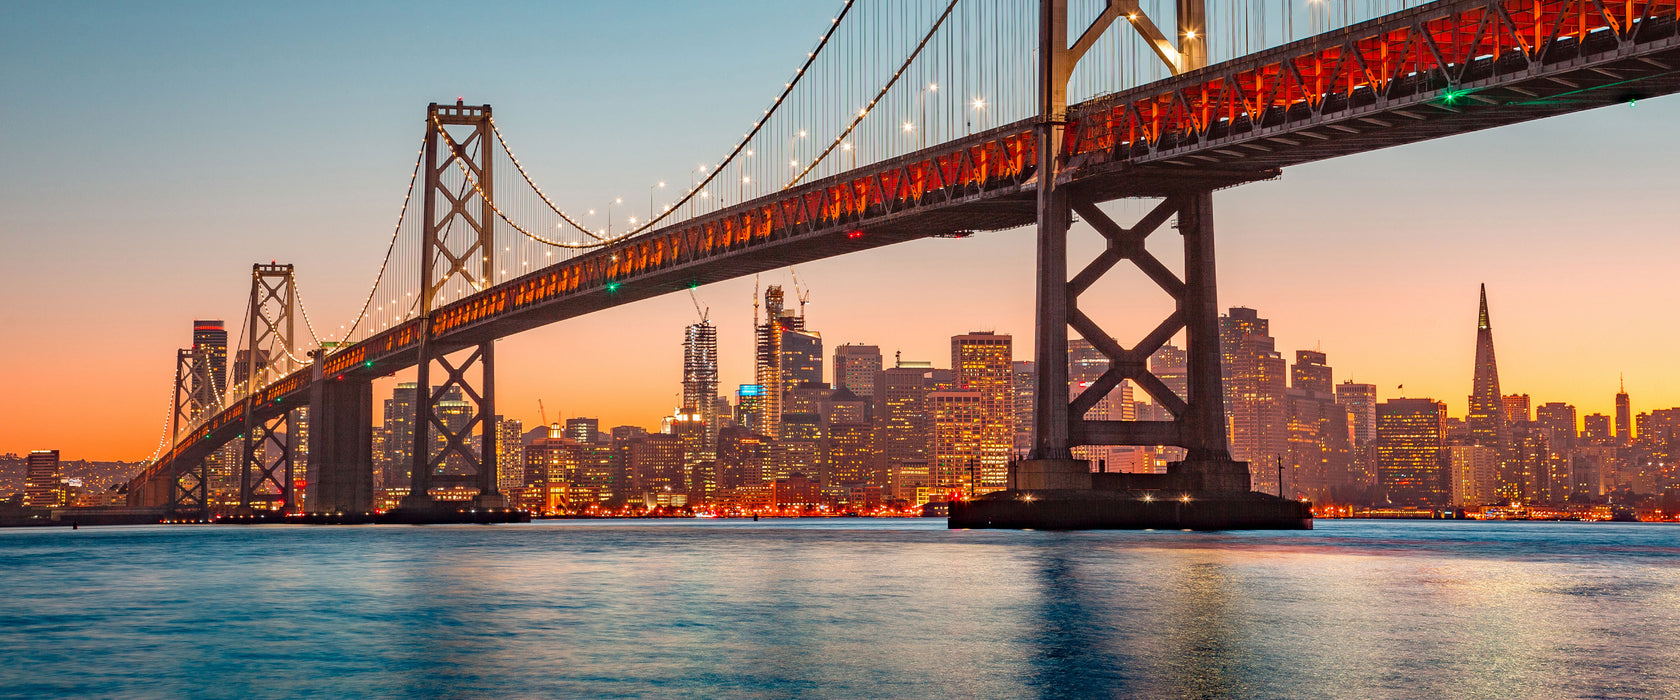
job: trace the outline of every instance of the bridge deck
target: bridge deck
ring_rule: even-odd
[[[1573,0],[1444,0],[1070,107],[1059,178],[1094,200],[1159,196],[1187,188],[1221,187],[1277,176],[1282,167],[1680,92],[1680,0],[1617,3],[1625,12],[1599,11],[1596,3]],[[784,191],[636,237],[508,281],[331,354],[321,372],[322,381],[362,380],[415,365],[424,325],[434,351],[448,352],[554,322],[690,287],[925,237],[1014,228],[1034,223],[1036,141],[1030,121],[1022,121]],[[155,505],[176,472],[243,432],[244,403],[230,407],[186,436],[131,484],[131,504]],[[303,403],[315,368],[305,368],[260,391],[250,402],[254,417],[270,417]]]

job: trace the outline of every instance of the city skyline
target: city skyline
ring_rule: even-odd
[[[183,27],[122,11],[36,10],[4,31],[7,93],[31,98],[1,108],[9,121],[43,138],[5,142],[10,168],[0,200],[12,212],[0,235],[25,251],[0,263],[5,328],[33,339],[0,346],[0,362],[15,390],[36,400],[0,405],[0,453],[55,447],[82,459],[135,459],[151,452],[160,432],[172,352],[186,344],[180,329],[194,318],[238,320],[250,262],[277,260],[298,265],[301,288],[325,329],[354,314],[400,194],[390,172],[410,156],[422,104],[458,96],[495,103],[506,127],[519,133],[528,165],[572,207],[626,197],[710,159],[767,97],[748,87],[779,82],[782,56],[801,53],[821,15],[807,8],[750,9],[758,25],[787,31],[747,31],[738,20],[748,7],[678,8],[646,27],[647,56],[596,36],[583,47],[548,47],[533,56],[483,55],[442,72],[391,76],[341,34],[307,42],[324,59],[298,67],[286,51],[259,52],[234,66],[225,60],[250,46],[289,47],[294,19],[229,8],[208,12]],[[1680,330],[1658,322],[1677,248],[1663,194],[1673,181],[1660,168],[1680,147],[1638,138],[1680,117],[1680,102],[1658,99],[1288,169],[1279,183],[1257,183],[1219,193],[1220,305],[1265,309],[1281,348],[1322,348],[1358,380],[1428,396],[1461,397],[1473,346],[1462,338],[1463,290],[1485,281],[1494,289],[1506,387],[1613,416],[1614,375],[1626,374],[1638,410],[1680,404],[1666,350],[1680,341]],[[943,338],[981,328],[1012,333],[1018,360],[1031,358],[1031,234],[1018,230],[958,240],[919,241],[799,267],[830,345],[868,342],[919,360],[943,357]],[[670,295],[526,333],[501,342],[502,413],[533,422],[537,397],[570,416],[587,411],[610,423],[645,423],[680,401],[669,371],[680,353],[667,330],[694,320],[687,295]],[[738,279],[697,289],[718,327],[722,388],[743,384],[752,280]],[[561,27],[628,26],[630,8],[497,9],[466,20],[472,26]],[[1164,299],[1109,279],[1091,302],[1116,336],[1141,335]],[[692,130],[627,156],[604,146],[647,128],[660,100],[702,104]],[[264,107],[307,103],[333,94],[347,125],[326,129]],[[742,79],[722,82],[671,68],[688,53],[730,63]],[[624,105],[611,118],[562,108],[579,93]],[[534,76],[519,72],[579,59],[611,70]],[[1615,230],[1588,238],[1579,232],[1605,229],[1603,213],[1567,201],[1615,201]],[[929,319],[949,324],[912,338],[888,339],[886,329],[929,326]],[[1094,235],[1076,225],[1074,259],[1095,254]],[[400,57],[401,27],[367,40]],[[1106,206],[1123,224],[1137,215],[1136,203]],[[133,111],[91,108],[113,93]],[[482,76],[512,67],[519,81],[485,80]],[[123,176],[162,163],[156,180]],[[203,45],[178,40],[188,30],[214,38]],[[111,313],[113,299],[140,300],[123,314]],[[19,31],[31,27],[86,26],[85,31]],[[1570,178],[1536,175],[1565,162]],[[119,338],[124,352],[109,353],[100,337]],[[767,274],[763,281],[791,286],[791,275]],[[320,143],[306,155],[286,144]],[[262,194],[289,189],[285,202]],[[200,275],[178,275],[182,260]]]

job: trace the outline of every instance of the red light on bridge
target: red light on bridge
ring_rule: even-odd
[[[863,231],[859,230],[853,230],[846,234],[848,239],[853,239],[853,240],[861,238],[865,235]]]

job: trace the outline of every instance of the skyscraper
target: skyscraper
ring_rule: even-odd
[[[1446,505],[1450,497],[1450,485],[1441,463],[1443,405],[1431,399],[1396,398],[1379,404],[1377,408],[1377,438],[1375,444],[1379,482],[1389,501],[1396,505],[1434,507]]]
[[[1185,350],[1172,344],[1165,344],[1150,356],[1149,363],[1150,371],[1181,399],[1188,399],[1188,385],[1187,354]]]
[[[565,420],[563,435],[568,438],[580,443],[593,443],[598,441],[599,423],[598,418],[578,417]]]
[[[1580,436],[1582,442],[1593,445],[1610,445],[1614,438],[1610,430],[1610,418],[1602,414],[1595,413],[1584,416],[1582,420],[1582,430]]]
[[[1296,359],[1292,372],[1292,384],[1294,388],[1330,396],[1332,392],[1332,370],[1327,364],[1327,355],[1319,351],[1297,350]]]
[[[498,415],[495,432],[496,444],[495,449],[497,460],[497,490],[505,495],[524,486],[524,473],[523,424],[519,419],[503,418]]]
[[[1095,383],[1110,367],[1110,360],[1085,338],[1070,339],[1068,346],[1069,368],[1069,398],[1076,399]],[[1072,448],[1072,456],[1076,459],[1087,461],[1094,471],[1130,471],[1139,448],[1129,446],[1087,445]],[[1136,419],[1131,381],[1123,381],[1094,404],[1081,418],[1096,421]]]
[[[955,493],[962,496],[983,494],[979,484],[984,475],[986,409],[987,399],[982,391],[942,390],[931,392],[928,397],[933,419],[933,437],[931,466],[934,484],[948,493]]]
[[[927,397],[932,389],[929,375],[932,369],[900,366],[883,370],[877,377],[873,419],[877,433],[876,444],[880,459],[888,472],[900,464],[912,461],[926,466],[931,456],[932,442],[932,417]]]
[[[227,381],[227,334],[222,320],[194,320],[192,350],[197,371],[189,382],[192,395],[206,399],[199,411],[217,406],[226,397]],[[196,412],[191,417],[196,420],[200,415]]]
[[[1634,440],[1631,417],[1631,408],[1629,396],[1625,390],[1625,381],[1622,381],[1615,399],[1616,444],[1620,446],[1628,446],[1633,444]]]
[[[1275,341],[1269,334],[1269,322],[1252,309],[1234,306],[1220,318],[1222,365],[1226,412],[1230,427],[1231,454],[1234,460],[1249,462],[1253,489],[1276,493],[1278,483],[1274,464],[1285,453],[1287,440],[1284,404],[1287,378],[1286,363],[1275,347]]]
[[[1368,443],[1375,438],[1377,394],[1375,384],[1361,384],[1348,380],[1336,386],[1336,401],[1349,409],[1354,437],[1357,444],[1362,445]]]
[[[1466,421],[1473,444],[1503,448],[1508,441],[1504,407],[1501,394],[1485,289],[1484,284],[1481,289],[1473,383],[1473,390],[1469,397]]]
[[[60,463],[58,450],[35,450],[26,457],[25,468],[25,481],[24,506],[36,508],[51,508],[63,505],[60,501]]]
[[[1014,452],[1020,456],[1030,452],[1032,445],[1032,434],[1034,423],[1034,404],[1036,392],[1036,369],[1034,361],[1016,361],[1012,363],[1015,425]]]
[[[760,414],[758,432],[772,438],[780,437],[783,408],[787,392],[805,384],[823,383],[823,348],[820,334],[806,330],[804,317],[784,308],[781,286],[773,285],[766,289],[764,299],[767,318],[756,326],[756,381],[763,390],[760,400]]]
[[[1553,431],[1554,436],[1565,438],[1572,444],[1579,433],[1575,406],[1560,402],[1549,402],[1538,407],[1536,411],[1536,421]]]
[[[1531,397],[1527,394],[1511,394],[1502,396],[1503,415],[1505,420],[1508,424],[1526,422],[1531,421]]]
[[[785,330],[803,327],[803,319],[796,317],[783,318],[783,293],[780,285],[770,285],[764,293],[765,320],[761,323],[757,314],[757,302],[755,298],[755,379],[762,392],[757,401],[758,409],[756,432],[771,438],[779,437],[784,386],[782,354],[783,334]]]
[[[412,465],[413,435],[418,389],[415,382],[401,382],[395,386],[391,399],[384,401],[383,426],[386,432],[387,471],[382,482],[386,488],[407,488]]]
[[[1014,404],[1011,336],[989,332],[972,332],[952,338],[952,366],[957,374],[957,384],[962,390],[980,393],[983,404],[983,423],[975,494],[1004,489],[1011,454],[1014,444]]]
[[[1351,496],[1364,485],[1362,474],[1356,474],[1348,408],[1336,402],[1332,392],[1333,374],[1324,353],[1316,351],[1298,351],[1292,373],[1293,385],[1286,393],[1287,456],[1284,462],[1290,467],[1283,490],[1286,496],[1303,495],[1320,502]]]
[[[719,489],[731,489],[764,483],[766,468],[771,452],[765,438],[741,427],[732,427],[720,430],[717,468]]]
[[[866,401],[872,401],[875,376],[882,368],[883,359],[879,347],[871,345],[858,345],[846,344],[836,348],[834,354],[833,383],[836,388],[844,388],[857,397]]]
[[[686,327],[684,339],[683,390],[680,414],[697,415],[703,424],[697,459],[703,461],[716,459],[716,438],[719,427],[716,410],[719,383],[716,328],[705,318]]]
[[[764,416],[764,391],[762,385],[756,384],[743,384],[738,387],[735,408],[736,414],[735,418],[736,423],[754,434],[763,435],[767,428]]]
[[[1497,504],[1500,500],[1496,491],[1496,472],[1500,458],[1496,449],[1484,446],[1454,445],[1446,448],[1450,472],[1451,483],[1450,504],[1456,507]]]

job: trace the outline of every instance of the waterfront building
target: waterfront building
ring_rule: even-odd
[[[826,474],[822,480],[825,484],[848,485],[883,485],[887,482],[884,474],[877,474],[878,461],[874,453],[874,427],[866,422],[836,422],[827,425],[824,464]]]
[[[64,505],[61,499],[62,492],[61,488],[60,457],[58,450],[37,450],[29,453],[25,460],[25,473],[24,506],[36,508],[51,508]]]
[[[805,510],[825,504],[820,483],[802,473],[793,473],[786,477],[775,480],[772,487],[772,501],[777,508],[796,510]]]
[[[984,393],[976,391],[939,390],[929,393],[928,400],[933,418],[932,477],[935,486],[960,496],[979,495],[979,484],[985,451],[987,399]]]
[[[497,461],[497,488],[500,493],[507,494],[524,487],[525,475],[523,436],[523,425],[522,420],[497,416],[495,435],[496,439],[495,450]]]
[[[1316,502],[1347,501],[1363,486],[1363,479],[1355,473],[1352,434],[1347,407],[1337,402],[1333,389],[1333,374],[1324,352],[1299,350],[1291,374],[1293,386],[1286,393],[1285,410],[1287,449],[1283,495],[1291,497],[1304,496]]]
[[[771,457],[771,450],[768,439],[743,427],[730,427],[719,431],[717,471],[719,489],[733,489],[765,483],[767,465]]]
[[[933,424],[928,398],[932,389],[931,368],[902,365],[884,370],[877,377],[873,418],[877,433],[876,446],[884,467],[889,470],[898,464],[913,461],[926,464],[931,458]]]
[[[979,393],[982,400],[982,422],[977,471],[973,485],[976,495],[1004,489],[1014,439],[1014,410],[1012,340],[1011,335],[977,331],[951,338],[952,366],[956,373],[956,382],[962,391]]]
[[[810,382],[788,391],[783,398],[782,434],[774,443],[776,461],[770,478],[781,479],[796,471],[820,480],[825,471],[823,456],[823,414],[824,408],[833,392],[826,383]]]
[[[1014,361],[1010,367],[1013,377],[1014,429],[1013,451],[1017,459],[1031,452],[1034,426],[1034,404],[1036,392],[1036,364],[1032,361]]]
[[[1448,454],[1451,483],[1450,504],[1455,507],[1468,507],[1498,504],[1501,500],[1497,492],[1497,473],[1500,457],[1496,448],[1470,445],[1454,445],[1446,448]]]
[[[416,416],[416,404],[418,400],[418,388],[416,382],[400,382],[394,388],[392,398],[385,400],[383,406],[383,424],[386,434],[386,461],[387,469],[383,482],[386,488],[408,488],[412,461],[414,420]]]
[[[1396,398],[1377,405],[1377,437],[1374,443],[1380,486],[1388,502],[1402,506],[1439,507],[1447,504],[1450,494],[1450,486],[1441,465],[1442,431],[1444,405],[1431,399]]]
[[[539,513],[552,514],[572,510],[572,489],[578,468],[578,452],[572,448],[578,443],[565,437],[559,425],[551,423],[540,437],[523,446],[524,458],[523,496],[519,501],[520,505]]]
[[[1275,348],[1275,341],[1269,334],[1269,322],[1252,309],[1234,306],[1220,318],[1222,370],[1230,446],[1233,459],[1249,463],[1253,490],[1275,493],[1278,485],[1275,464],[1285,453],[1287,443],[1285,398],[1287,377],[1285,360]]]
[[[1335,386],[1336,402],[1348,410],[1352,440],[1353,467],[1356,481],[1361,485],[1368,488],[1377,485],[1377,476],[1372,445],[1376,435],[1376,420],[1377,390],[1375,384],[1357,383],[1347,380]]]
[[[674,435],[655,433],[635,437],[627,440],[627,457],[633,492],[641,495],[647,503],[655,503],[661,494],[681,494],[685,505],[689,489],[684,462],[685,455],[681,439]]]
[[[894,499],[901,500],[913,505],[920,505],[928,502],[936,489],[931,464],[926,459],[920,460],[905,460],[893,463],[889,468],[888,479],[888,489]]]

